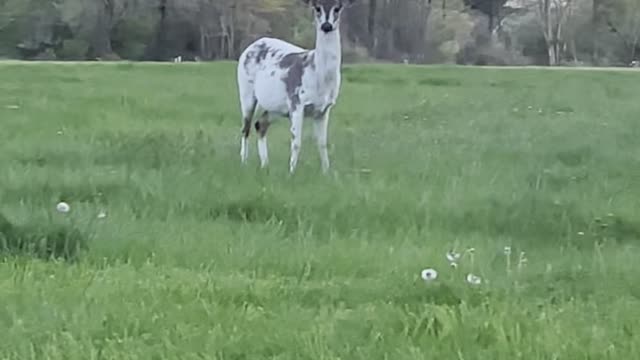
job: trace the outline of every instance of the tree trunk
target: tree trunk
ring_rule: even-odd
[[[375,53],[375,49],[377,48],[376,29],[376,25],[377,7],[378,3],[377,0],[370,0],[369,2],[368,19],[367,23],[368,37],[368,49],[371,54]]]
[[[573,60],[575,64],[577,64],[579,60],[577,54],[575,39],[571,39],[569,48],[570,48],[571,55]]]
[[[427,45],[428,32],[428,28],[429,20],[431,12],[431,0],[420,0],[420,18],[424,20],[419,23],[418,30],[419,36],[416,41],[418,40],[417,49],[423,63],[426,59],[429,51]]]
[[[144,57],[146,60],[159,61],[166,60],[166,55],[164,49],[166,45],[167,29],[167,0],[161,0],[158,7],[159,19],[155,29],[155,35],[152,42],[149,45],[145,51]]]
[[[493,32],[495,20],[494,8],[495,8],[494,4],[494,0],[489,0],[490,8],[488,16],[488,29],[490,36]]]
[[[227,56],[230,59],[236,59],[236,24],[237,20],[236,5],[232,3],[231,8],[231,17],[229,27],[229,52]]]
[[[89,56],[92,58],[103,58],[111,56],[113,52],[111,44],[111,34],[114,12],[114,5],[113,0],[102,0],[102,4],[99,7],[96,21],[91,41],[91,45],[89,51]]]
[[[218,51],[217,50],[218,57],[225,58],[227,57],[230,51],[229,46],[229,34],[228,30],[229,28],[227,18],[223,11],[220,15],[220,30],[221,28],[220,37],[220,41]]]
[[[599,56],[598,31],[600,24],[600,10],[601,0],[593,0],[592,5],[592,11],[591,28],[593,32],[592,37],[592,61],[595,65]]]
[[[548,44],[547,48],[548,56],[549,66],[555,66],[556,64],[556,53],[555,48],[553,44]]]
[[[383,28],[384,36],[384,44],[383,57],[389,59],[393,57],[395,50],[395,46],[394,42],[395,37],[394,30],[394,16],[383,16],[384,22]],[[395,0],[385,0],[385,7],[383,13],[387,14],[392,12],[395,7]]]

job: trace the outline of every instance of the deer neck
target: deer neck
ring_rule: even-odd
[[[316,44],[314,60],[317,71],[319,76],[327,75],[338,72],[341,64],[341,45],[339,29],[337,28],[329,33],[325,33],[319,30],[316,32]]]

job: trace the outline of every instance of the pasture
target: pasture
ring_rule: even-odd
[[[640,262],[640,121],[640,73],[633,72],[358,65],[344,69],[342,92],[328,128],[333,174],[322,177],[310,123],[305,123],[300,162],[295,176],[288,176],[289,131],[286,119],[272,125],[269,135],[270,166],[260,172],[254,131],[247,166],[240,166],[240,118],[233,64],[0,64],[0,213],[21,229],[79,229],[89,247],[73,261],[41,259],[20,253],[4,257],[0,266],[0,359],[217,359],[221,360],[300,359],[448,359],[471,360],[632,359],[640,357]],[[419,277],[424,267],[438,270],[438,279],[426,283]],[[452,268],[446,256],[449,250],[463,255]],[[69,214],[54,210],[60,200],[71,204]],[[481,278],[479,285],[466,282],[468,273]]]

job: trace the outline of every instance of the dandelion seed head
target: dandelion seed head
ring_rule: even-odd
[[[432,281],[436,279],[438,275],[437,271],[435,269],[430,268],[422,270],[421,275],[422,279],[425,281]]]
[[[70,211],[70,206],[65,202],[59,202],[56,206],[56,210],[59,212],[66,213]]]
[[[482,283],[482,279],[480,277],[473,274],[469,273],[466,278],[466,281],[470,284],[475,285],[479,285]]]
[[[504,252],[505,256],[510,256],[512,250],[510,246],[505,246],[504,248]]]

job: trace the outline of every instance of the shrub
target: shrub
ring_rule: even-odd
[[[62,47],[56,53],[57,57],[63,60],[70,60],[85,59],[88,51],[89,45],[87,42],[81,39],[70,39],[63,41]]]

